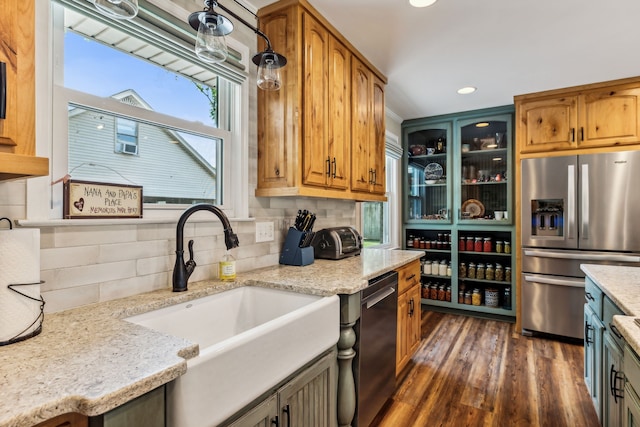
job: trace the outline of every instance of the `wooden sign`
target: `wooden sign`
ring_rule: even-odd
[[[89,218],[142,218],[143,203],[142,186],[125,185],[69,180],[64,184],[63,211],[64,219]]]

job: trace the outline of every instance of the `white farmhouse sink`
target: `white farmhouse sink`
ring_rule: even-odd
[[[169,427],[193,427],[215,426],[257,398],[318,355],[336,344],[339,336],[339,296],[323,297],[250,286],[245,286],[188,302],[131,317],[124,320],[162,332],[187,339],[199,344],[200,355],[187,361],[187,373],[167,385],[167,419]]]

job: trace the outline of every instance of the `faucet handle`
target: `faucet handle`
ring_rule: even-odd
[[[187,280],[188,279],[194,270],[196,266],[196,262],[194,261],[193,248],[194,241],[190,240],[188,243],[189,259],[185,264],[187,276]]]

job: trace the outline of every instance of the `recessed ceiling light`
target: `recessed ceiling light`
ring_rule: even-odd
[[[435,3],[438,0],[409,0],[409,2],[412,6],[417,7],[426,7],[431,5]]]
[[[469,86],[458,89],[457,92],[459,94],[470,94],[476,91],[477,89],[477,88],[472,86]]]
[[[475,126],[479,128],[488,127],[489,125],[489,123],[487,122],[478,122],[480,123],[476,123]]]

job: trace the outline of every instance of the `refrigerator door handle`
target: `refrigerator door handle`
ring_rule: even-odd
[[[563,279],[552,277],[542,276],[528,275],[524,276],[525,281],[529,282],[533,282],[543,284],[556,285],[574,287],[584,287],[585,283],[584,279],[569,279],[567,278]]]
[[[576,218],[576,186],[575,165],[567,165],[567,177],[568,175],[567,184],[568,185],[567,192],[567,213],[568,219],[566,229],[567,227],[567,239],[572,239],[576,237],[573,236]]]
[[[528,256],[544,258],[566,259],[586,261],[600,261],[619,262],[640,263],[640,256],[616,254],[600,254],[578,253],[566,253],[537,250],[525,250],[523,255]]]
[[[588,164],[582,164],[581,167],[581,235],[582,239],[587,240],[589,239],[589,171]]]

